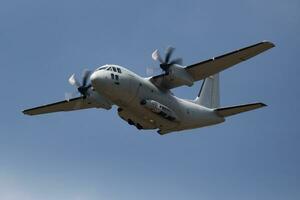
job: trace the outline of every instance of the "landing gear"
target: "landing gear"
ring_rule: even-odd
[[[129,125],[133,125],[137,127],[136,128],[139,130],[142,130],[143,128],[143,126],[138,123],[136,125],[133,120],[132,122],[131,118],[130,120],[129,118],[127,121]]]
[[[146,100],[141,100],[140,103],[141,105],[145,105],[147,103]]]
[[[138,130],[140,130],[144,128],[138,123],[137,122],[136,126]]]
[[[135,125],[133,121],[130,119],[128,119],[128,124],[131,125]]]

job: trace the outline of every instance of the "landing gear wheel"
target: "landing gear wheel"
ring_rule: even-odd
[[[141,105],[145,105],[147,103],[146,100],[141,100],[140,103]]]
[[[134,125],[134,122],[130,119],[128,119],[128,124],[130,125]]]
[[[161,130],[159,130],[156,132],[160,135],[164,135],[164,132],[163,134]]]
[[[138,130],[139,129],[140,130],[144,128],[138,123],[136,126]]]

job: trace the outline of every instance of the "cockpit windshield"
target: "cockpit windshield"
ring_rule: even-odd
[[[97,68],[97,70],[95,71],[104,70],[108,67],[106,66],[102,67]]]
[[[96,69],[96,71],[103,70],[112,71],[118,73],[120,73],[121,75],[122,71],[118,66],[114,66],[104,65],[106,66],[102,66]]]

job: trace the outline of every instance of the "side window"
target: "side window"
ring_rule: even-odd
[[[116,68],[114,67],[112,67],[113,71],[116,72]]]
[[[122,73],[120,68],[117,68],[118,73]]]
[[[107,71],[111,71],[111,67],[109,67],[108,66]]]
[[[111,74],[111,79],[114,79],[115,77],[115,76],[112,72]]]

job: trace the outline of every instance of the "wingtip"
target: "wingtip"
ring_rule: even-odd
[[[259,104],[263,107],[267,107],[269,105],[263,104],[265,103],[261,103]]]
[[[273,42],[266,40],[265,39],[262,43],[268,44],[270,47],[271,48],[275,47],[276,46]]]
[[[24,110],[21,112],[25,115],[32,115],[30,114],[29,114],[28,110]]]

